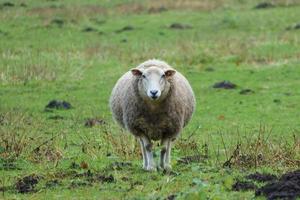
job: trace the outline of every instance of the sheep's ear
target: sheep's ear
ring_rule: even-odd
[[[131,69],[131,73],[135,76],[141,76],[142,75],[142,71],[136,68],[132,68],[134,69]]]
[[[171,77],[177,72],[174,70],[166,70],[165,73],[166,77]]]

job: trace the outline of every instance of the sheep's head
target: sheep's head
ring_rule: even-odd
[[[163,70],[163,69],[153,66],[145,69],[141,69],[135,68],[131,70],[131,71],[133,75],[139,77],[138,89],[140,94],[144,99],[154,101],[160,101],[164,99],[167,95],[170,89],[170,83],[169,81],[176,71],[172,69]]]

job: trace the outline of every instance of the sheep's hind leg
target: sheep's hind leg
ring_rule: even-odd
[[[141,147],[142,154],[143,160],[143,168],[146,169],[147,169],[148,164],[148,160],[146,152],[146,148],[144,142],[142,138],[139,138]]]
[[[170,138],[166,138],[161,140],[163,141],[161,142],[163,147],[162,147],[160,160],[160,164],[161,168],[162,168],[167,171],[171,171],[172,169],[170,161],[171,159],[171,140]]]
[[[145,168],[144,169],[148,171],[156,171],[156,168],[155,163],[153,157],[152,148],[152,144],[150,140],[145,136],[143,136],[139,139],[141,139],[143,146],[144,144],[145,156],[147,161],[146,164],[147,164]]]

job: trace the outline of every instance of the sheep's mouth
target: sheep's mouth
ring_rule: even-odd
[[[150,99],[154,101],[158,99],[159,96],[155,95],[156,96],[151,95],[153,96],[150,96]]]

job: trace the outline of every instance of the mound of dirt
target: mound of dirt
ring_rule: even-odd
[[[274,181],[278,179],[277,178],[275,175],[269,174],[264,174],[256,172],[256,173],[248,175],[248,176],[245,177],[248,179],[249,179],[260,182]]]
[[[239,180],[232,186],[232,190],[236,191],[240,191],[253,190],[257,189],[256,185],[254,183],[247,181],[239,181]]]
[[[217,88],[230,89],[234,89],[238,86],[236,84],[232,83],[229,81],[220,81],[222,82],[218,82],[213,85],[213,88]]]
[[[32,175],[26,176],[18,180],[15,185],[16,190],[20,193],[26,193],[33,192],[35,191],[35,187],[38,182],[42,178],[34,174]]]
[[[280,199],[295,199],[300,196],[300,170],[298,170],[293,172],[289,172],[281,176],[281,178],[277,181],[272,182],[256,190],[256,196],[263,195],[267,197],[267,199],[271,200]]]
[[[253,8],[256,9],[263,9],[272,8],[275,6],[271,3],[267,2],[263,2],[258,4]]]
[[[47,109],[45,110],[50,109],[65,109],[63,110],[71,109],[72,107],[70,103],[65,101],[57,100],[51,100],[45,108]]]

